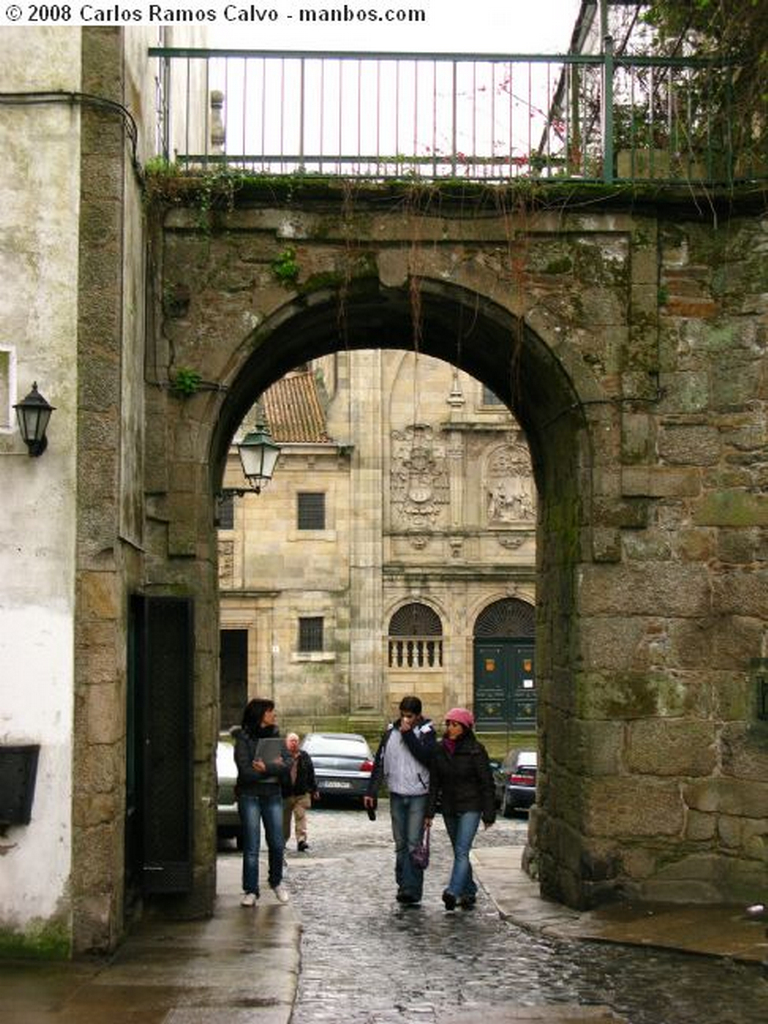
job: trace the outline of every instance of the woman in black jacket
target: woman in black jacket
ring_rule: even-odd
[[[268,881],[279,903],[288,903],[288,894],[282,882],[284,857],[282,784],[289,776],[290,769],[276,724],[275,703],[269,699],[255,698],[248,702],[244,710],[241,730],[236,733],[234,754],[238,772],[237,787],[238,809],[243,829],[243,906],[254,906],[259,896],[259,863],[260,823],[263,822],[268,852]]]
[[[495,801],[493,780],[487,751],[474,735],[474,717],[468,709],[454,708],[445,715],[446,732],[438,746],[430,770],[430,788],[427,812],[427,824],[431,825],[439,800],[443,817],[454,851],[453,867],[448,884],[442,895],[446,910],[454,910],[457,904],[467,910],[475,905],[477,890],[469,859],[469,854],[481,820],[486,828],[495,822]]]

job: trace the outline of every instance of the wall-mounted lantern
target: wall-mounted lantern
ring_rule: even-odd
[[[51,414],[54,409],[38,391],[36,382],[34,382],[31,391],[23,400],[13,406],[16,411],[21,436],[28,449],[28,454],[33,457],[40,456],[45,450],[47,446],[46,431]]]
[[[249,484],[249,488],[223,488],[220,493],[222,497],[236,495],[240,497],[251,492],[258,494],[271,480],[282,447],[273,441],[269,430],[263,420],[259,419],[252,430],[236,445],[240,459],[242,471]]]
[[[280,446],[273,441],[269,430],[264,422],[260,421],[255,424],[254,430],[250,431],[237,446],[244,474],[256,494],[260,493],[262,488],[267,486],[272,477],[281,450]]]

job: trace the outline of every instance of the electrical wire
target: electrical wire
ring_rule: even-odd
[[[87,93],[58,90],[49,91],[21,92],[0,92],[0,105],[11,106],[29,106],[60,103],[88,106],[117,114],[122,118],[131,147],[131,163],[139,178],[143,180],[143,171],[138,159],[138,127],[132,114],[123,104],[105,97]]]

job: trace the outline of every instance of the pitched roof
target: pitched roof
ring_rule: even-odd
[[[332,441],[326,430],[326,421],[314,375],[311,371],[299,371],[281,378],[264,393],[261,400],[272,437],[278,443],[321,443]]]

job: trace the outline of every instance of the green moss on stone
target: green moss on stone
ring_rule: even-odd
[[[60,922],[45,922],[47,923],[32,925],[25,933],[0,928],[0,958],[21,958],[43,960],[62,960],[71,958],[71,939],[67,928]]]
[[[543,273],[554,275],[566,274],[572,271],[573,267],[573,263],[570,257],[563,257],[563,258],[551,261],[543,269]]]
[[[734,527],[768,526],[768,496],[755,494],[742,490],[727,490],[707,495],[695,510],[694,519],[695,525],[704,525]]]

